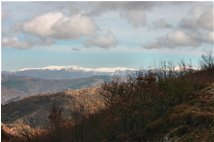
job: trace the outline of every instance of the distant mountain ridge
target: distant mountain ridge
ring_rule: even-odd
[[[2,75],[3,77],[9,75],[26,76],[44,79],[68,79],[85,78],[93,76],[105,75],[110,76],[118,76],[116,75],[122,76],[134,73],[140,70],[140,69],[131,68],[123,67],[117,67],[107,68],[109,67],[93,68],[81,67],[79,66],[71,65],[69,66],[49,66],[38,68],[23,68],[19,70],[15,71],[2,71]],[[199,68],[191,66],[187,66],[183,67],[184,66],[175,66],[173,70],[175,71],[192,70],[198,70]],[[147,71],[152,70],[154,69],[145,69],[142,71]],[[167,67],[166,69],[167,71],[172,69],[173,68],[168,69]],[[155,69],[156,71],[158,70],[156,69]]]
[[[25,68],[15,71],[8,72],[4,72],[4,74],[12,74],[20,76],[26,76],[39,78],[46,79],[70,79],[83,78],[100,75],[106,75],[110,76],[115,75],[124,75],[138,71],[136,70],[138,69],[121,67],[108,68],[104,67],[100,68],[86,68],[78,66],[70,65],[72,66],[50,66],[39,68]]]
[[[126,74],[130,74],[138,70],[131,68],[120,67],[110,68],[86,68],[78,66],[70,65],[72,66],[49,66],[41,68],[24,68],[20,70],[16,71],[2,71],[1,75],[2,77],[2,96],[1,101],[2,99],[2,104],[6,104],[12,101],[17,101],[23,98],[23,97],[35,95],[43,93],[52,93],[60,91],[67,89],[76,89],[85,88],[93,86],[98,86],[104,81],[109,81],[115,75],[125,76]]]

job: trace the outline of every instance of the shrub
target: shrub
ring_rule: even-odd
[[[213,72],[214,72],[214,58],[210,52],[208,55],[202,55],[201,58],[200,62],[200,66],[202,70],[207,70]]]

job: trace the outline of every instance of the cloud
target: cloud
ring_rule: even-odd
[[[155,20],[152,24],[155,29],[169,28],[172,28],[172,25],[166,21],[167,20],[163,18],[161,19],[160,19],[156,21]]]
[[[163,37],[159,37],[155,42],[145,46],[144,48],[150,49],[166,47],[164,48],[172,48],[184,46],[193,47],[198,47],[202,44],[205,43],[210,44],[214,44],[214,32],[202,32],[192,31],[192,32],[188,30],[188,31],[181,30],[179,31],[175,31],[167,34]]]
[[[202,4],[193,6],[188,15],[181,19],[180,26],[183,28],[191,29],[196,30],[202,29],[203,30],[214,30],[214,20],[213,7],[213,3],[211,3],[204,5]]]
[[[131,10],[129,11],[123,11],[121,12],[121,16],[125,18],[126,20],[127,18],[128,23],[132,24],[134,27],[146,26],[147,24],[146,14],[145,11],[141,10]]]
[[[3,36],[7,38],[10,42],[18,44],[9,44],[12,45],[20,45],[15,47],[32,47],[38,45],[49,44],[45,41],[52,40],[48,43],[53,43],[53,41],[62,40],[66,40],[84,38],[79,42],[86,41],[82,44],[86,46],[94,46],[104,48],[116,47],[117,41],[111,32],[106,34],[102,33],[100,34],[96,33],[103,27],[98,27],[93,20],[100,20],[101,14],[109,12],[115,13],[125,20],[134,27],[149,26],[145,28],[164,29],[160,33],[172,30],[164,36],[158,38],[153,44],[146,46],[153,48],[164,47],[168,47],[191,46],[196,47],[203,43],[213,43],[213,4],[210,2],[201,3],[195,2],[159,2],[137,1],[131,2],[125,1],[123,2],[57,2],[52,3],[48,2],[42,3],[29,3],[21,9],[18,15],[14,14],[18,19],[22,19],[21,23],[25,21],[18,30],[12,30],[13,34],[8,34],[7,30],[3,31]],[[153,22],[151,25],[147,25],[152,19],[157,18],[157,13],[154,12],[161,11],[158,14],[165,14],[165,12],[176,12],[171,10],[171,6],[183,9],[191,8],[194,3],[194,6],[189,13],[183,17],[176,28],[176,21],[167,21],[163,18]],[[114,29],[118,24],[113,21],[110,21],[104,24],[112,24],[102,28],[111,28],[110,25]],[[126,29],[131,30],[129,34],[135,34],[138,30],[139,34],[144,28],[141,29]],[[34,14],[30,13],[22,17],[19,15],[25,15],[22,13],[26,13],[26,9],[23,8],[26,7],[28,12],[31,7]],[[36,38],[42,38],[42,40],[29,40],[28,36],[33,36]],[[19,39],[17,35],[26,35],[25,41]],[[124,27],[118,27],[118,29],[123,32]],[[26,22],[25,20],[33,16],[35,17]],[[8,28],[2,28],[5,29],[15,29],[9,25]],[[117,30],[114,30],[115,35],[119,35]],[[43,7],[41,9],[35,10],[35,7],[39,7]],[[102,26],[101,21],[96,22]],[[169,11],[164,9],[169,6]],[[12,21],[13,25],[17,21]],[[188,5],[183,8],[182,5]],[[58,12],[53,12],[53,10],[57,10]],[[151,39],[154,38],[152,33]],[[13,5],[17,7],[17,3]],[[159,8],[160,5],[164,7]],[[158,11],[154,10],[156,7]],[[111,20],[111,16],[110,18],[106,20]],[[149,19],[147,24],[147,18]],[[119,37],[123,39],[123,36]],[[15,36],[17,37],[15,41]],[[151,14],[147,13],[151,12]]]
[[[93,8],[88,13],[89,15],[94,16],[99,15],[106,12],[110,11],[114,11],[119,13],[121,17],[127,20],[127,22],[135,27],[137,27],[146,26],[147,22],[146,14],[147,12],[152,10],[154,7],[159,5],[161,3],[157,2],[141,2],[137,1],[133,2],[123,1],[125,2],[98,2],[94,3]]]
[[[62,18],[63,16],[64,15],[60,12],[50,12],[52,13],[47,13],[43,15],[36,17],[33,19],[25,23],[24,22],[23,29],[23,30],[29,33],[41,36],[49,36],[53,35],[55,31],[52,28],[56,22]]]
[[[193,5],[193,6],[186,16],[182,17],[177,27],[171,30],[175,30],[171,32],[162,37],[157,38],[155,42],[145,46],[145,48],[151,49],[154,48],[159,48],[163,47],[172,48],[184,46],[193,47],[199,47],[202,43],[213,44],[214,42],[214,32],[213,34],[214,26],[213,7],[213,3],[206,3],[198,4]],[[163,25],[161,23],[158,27]]]
[[[101,14],[105,12],[112,11],[124,11],[128,10],[126,11],[135,10],[148,10],[148,11],[152,9],[156,6],[160,4],[159,2],[153,2],[145,1],[147,2],[140,1],[142,2],[138,1],[126,1],[120,2],[117,1],[113,2],[97,2],[93,3],[89,2],[88,4],[93,4],[93,9],[90,10],[89,14],[92,15],[97,15]]]
[[[6,19],[9,15],[9,13],[4,10],[2,10],[1,16],[1,20],[2,20]]]
[[[194,35],[189,34],[182,31],[177,31],[167,34],[167,36],[163,39],[165,40],[170,43],[169,44],[169,45],[174,46],[196,46],[198,45],[197,38],[194,37]]]
[[[197,36],[195,35],[191,35],[195,33],[187,33],[183,31],[175,31],[170,33],[169,33],[163,37],[158,38],[155,42],[149,45],[148,45],[144,47],[149,49],[165,47],[168,48],[172,48],[182,46],[191,46],[195,47],[200,45],[201,43],[201,41],[199,41]]]
[[[72,47],[72,51],[81,51],[81,49],[79,48],[74,47],[73,49]]]
[[[214,31],[210,31],[212,32],[205,32],[201,34],[201,40],[203,40],[205,42],[209,43],[214,44]]]
[[[97,27],[90,17],[89,19],[89,17],[79,14],[73,15],[69,17],[60,12],[51,12],[39,16],[25,23],[24,22],[23,29],[24,31],[32,34],[44,37],[52,37],[58,39],[72,39],[79,38],[82,36],[87,36],[91,35],[95,33],[97,29]]]
[[[85,45],[87,47],[91,47],[96,46],[94,47],[99,47],[107,49],[108,48],[115,47],[117,44],[117,42],[115,38],[111,32],[108,33],[104,35],[97,35],[93,36],[86,40]]]
[[[27,42],[22,43],[24,45],[20,46],[22,44],[20,43],[14,44],[3,44],[6,46],[8,46],[16,48],[20,47],[26,48],[42,45],[45,45],[45,43],[54,43],[54,41],[63,39],[63,40],[80,38],[83,36],[87,37],[87,40],[83,44],[89,46],[87,47],[94,46],[104,48],[108,48],[116,46],[117,42],[115,38],[112,33],[102,34],[96,34],[99,29],[97,26],[90,17],[82,14],[77,14],[70,16],[66,16],[61,12],[50,12],[36,17],[29,21],[24,23],[22,28],[24,33],[28,36],[35,37],[33,38],[26,38]],[[43,39],[41,41],[37,40],[35,40],[35,38],[39,39]],[[16,38],[16,42],[21,42]],[[80,49],[78,49],[71,49],[76,51]],[[13,41],[13,43],[15,42],[13,39],[11,42]],[[51,40],[51,42],[45,42],[48,41]]]
[[[4,37],[2,40],[2,47],[11,47],[21,49],[25,49],[30,47],[31,45],[31,43],[26,41],[22,41],[20,40],[16,37]]]
[[[37,46],[44,45],[48,45],[53,44],[54,41],[52,39],[46,38],[28,38],[24,40],[21,39],[15,36],[11,36],[13,37],[3,37],[2,40],[2,47],[7,47],[21,49],[26,49],[31,48]]]
[[[59,20],[54,24],[52,28],[53,28],[54,32],[53,36],[60,39],[69,39],[78,38],[82,36],[87,36],[92,35],[96,32],[97,28],[97,27],[93,21],[89,17],[82,15],[78,14],[70,17],[64,17]]]
[[[96,25],[89,16],[86,16],[82,14],[76,14],[69,17],[60,12],[50,12],[52,13],[47,13],[40,16],[36,17],[29,21],[25,23],[23,27],[24,31],[37,36],[41,36],[43,38],[48,38],[46,37],[52,38],[56,40],[61,39],[76,39],[81,37],[84,36],[88,37],[84,44],[85,46],[90,47],[92,46],[104,48],[108,48],[116,46],[117,43],[115,38],[112,33],[102,34],[97,34],[98,28]],[[76,51],[78,50],[79,52],[79,49],[71,49]]]

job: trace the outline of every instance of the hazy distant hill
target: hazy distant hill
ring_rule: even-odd
[[[102,82],[105,81],[110,80],[110,76],[93,76],[86,78],[68,79],[64,79],[58,80],[54,79],[50,80],[30,77],[23,76],[19,76],[12,74],[7,74],[3,73],[2,76],[2,94],[1,96],[2,104],[8,103],[8,102],[20,100],[22,98],[27,96],[36,95],[42,93],[50,93],[57,92],[68,89],[76,89],[89,87],[98,85]]]
[[[51,93],[61,91],[67,89],[76,89],[94,86],[99,84],[105,80],[110,80],[111,77],[115,75],[120,75],[124,76],[124,75],[132,73],[136,71],[136,69],[120,67],[110,68],[95,68],[97,69],[89,68],[85,68],[77,66],[50,66],[42,68],[26,68],[16,71],[8,72],[10,71],[2,71],[2,95],[1,99],[3,104],[13,101],[17,101],[24,97],[28,96],[35,95],[42,93]]]

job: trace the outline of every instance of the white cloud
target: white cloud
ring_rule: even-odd
[[[24,31],[29,32],[29,33],[41,36],[48,36],[53,35],[55,31],[52,28],[56,22],[63,18],[63,14],[60,12],[49,12],[51,13],[47,13],[43,15],[36,17],[28,22],[24,23],[23,27]]]
[[[70,39],[77,38],[78,38],[82,36],[88,36],[94,34],[96,32],[97,28],[94,22],[88,17],[83,15],[78,14],[70,17],[65,17],[65,16],[59,20],[54,24],[52,28],[53,28],[54,32],[53,36],[60,39],[66,39],[72,38]]]
[[[21,49],[25,49],[30,47],[31,45],[31,43],[24,41],[19,40],[17,37],[4,37],[2,40],[2,47],[11,47]]]
[[[117,42],[115,38],[110,31],[109,33],[108,33],[104,35],[99,35],[93,36],[86,40],[85,45],[87,47],[92,47],[92,46],[104,48],[108,48],[115,47],[117,44]]]
[[[170,33],[166,35],[165,39],[168,43],[169,41],[169,45],[180,46],[194,46],[198,45],[198,44],[197,40],[193,37],[193,35],[188,34],[182,31],[177,31]]]
[[[37,46],[37,47],[41,45],[48,45],[53,44],[54,41],[52,39],[46,38],[33,38],[21,39],[17,36],[18,37],[14,36],[10,36],[12,37],[3,37],[2,40],[2,47],[8,47],[20,49],[26,49]]]
[[[24,23],[24,24],[23,28],[25,32],[28,32],[32,34],[44,37],[52,37],[62,39],[71,39],[78,38],[82,36],[86,36],[94,34],[95,31],[96,33],[97,28],[93,21],[88,17],[80,14],[78,14],[68,17],[63,14],[64,13],[58,12],[50,12],[37,17],[28,22]]]

